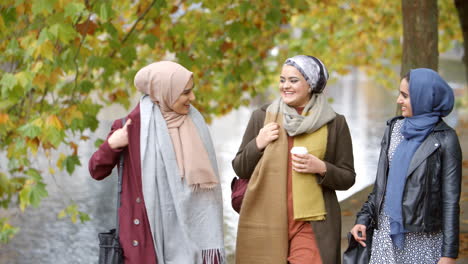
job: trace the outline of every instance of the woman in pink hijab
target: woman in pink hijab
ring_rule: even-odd
[[[107,139],[92,156],[89,163],[89,171],[94,179],[101,180],[108,176],[118,162],[120,154],[124,152],[124,159],[121,201],[119,213],[120,242],[124,252],[125,264],[156,263],[162,264],[169,263],[220,264],[225,262],[223,233],[222,197],[215,153],[208,128],[202,116],[191,104],[195,99],[192,73],[179,64],[169,61],[161,61],[145,66],[137,72],[134,82],[136,88],[144,94],[139,103],[126,117],[126,122],[123,126],[120,119],[115,121]]]

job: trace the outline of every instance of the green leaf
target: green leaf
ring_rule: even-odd
[[[114,25],[110,22],[107,22],[102,25],[105,31],[109,34],[114,38],[117,38],[118,36],[118,32]]]
[[[273,8],[266,16],[266,20],[272,25],[279,25],[281,18],[281,13],[279,9],[275,8]]]
[[[20,72],[15,75],[15,77],[17,81],[18,84],[23,87],[25,91],[28,91],[31,87],[32,81],[34,77],[33,73],[29,71],[23,71],[25,72]]]
[[[6,8],[1,10],[1,13],[0,13],[6,25],[8,25],[15,22],[17,18],[16,15],[16,11],[14,7],[8,7]]]
[[[123,59],[129,64],[130,64],[137,58],[137,54],[135,48],[132,46],[127,46],[123,48],[121,52],[122,56]]]
[[[67,44],[76,36],[76,32],[74,28],[70,25],[68,24],[58,23],[60,24],[55,24],[51,26],[49,30],[52,35],[56,38],[60,40],[62,43]]]
[[[94,84],[90,81],[89,80],[85,80],[81,82],[79,86],[81,92],[88,93],[94,88]]]
[[[2,93],[6,93],[6,91],[10,90],[17,84],[16,79],[14,75],[10,73],[5,73],[0,81],[0,86],[2,86]]]
[[[242,1],[240,4],[239,9],[240,7],[240,14],[243,16],[245,16],[249,10],[252,10],[253,6],[247,1]]]
[[[46,185],[44,183],[40,182],[36,182],[32,187],[31,189],[30,196],[30,204],[36,208],[39,206],[41,200],[49,195],[46,189]]]
[[[5,217],[1,218],[0,219],[0,242],[4,243],[8,243],[11,238],[19,231],[19,228],[14,227],[9,224],[8,221],[9,219]]]
[[[94,146],[97,148],[99,148],[104,142],[104,140],[102,139],[98,139],[94,142]]]
[[[64,131],[54,127],[49,127],[43,131],[44,138],[42,139],[47,141],[50,143],[55,147],[58,147],[65,137],[65,135]]]
[[[71,2],[67,4],[64,9],[65,11],[64,13],[65,17],[71,17],[74,22],[80,15],[80,13],[84,11],[86,7],[85,6],[83,3],[79,3]]]
[[[51,13],[54,9],[54,6],[57,0],[36,0],[32,1],[32,6],[31,8],[33,15],[37,15],[40,13],[42,13],[42,15],[46,15]]]
[[[42,133],[41,128],[31,123],[27,123],[19,128],[18,130],[21,134],[22,136],[32,138],[30,139],[37,137]]]
[[[43,28],[40,33],[39,35],[38,42],[37,44],[39,45],[43,43],[47,40],[53,40],[57,39],[57,37],[58,33],[54,34],[47,29],[48,28]]]
[[[16,55],[20,53],[21,53],[21,49],[20,49],[18,41],[15,39],[11,39],[8,44],[6,52],[6,55]]]
[[[36,181],[42,181],[42,179],[43,179],[38,170],[33,168],[29,168],[26,172],[26,175],[30,176],[30,178],[34,179]]]
[[[143,42],[147,44],[150,47],[154,47],[157,42],[158,40],[159,42],[159,38],[153,35],[150,34],[145,36]]]
[[[100,19],[104,22],[108,20],[109,20],[109,18],[113,16],[113,12],[111,2],[109,1],[104,1],[106,2],[102,2],[99,11],[99,15]]]
[[[229,32],[229,36],[233,38],[234,40],[238,40],[242,38],[243,32],[243,27],[241,23],[236,21],[237,22],[232,23],[228,28]]]
[[[20,208],[23,212],[25,209],[25,208],[31,204],[30,198],[32,186],[27,184],[26,186],[25,184],[19,193]]]
[[[13,106],[15,103],[14,101],[6,99],[5,97],[4,99],[0,101],[0,111],[7,109]],[[1,95],[0,97],[2,97]]]
[[[90,216],[89,215],[85,213],[80,211],[79,214],[80,222],[83,223],[91,220]]]
[[[76,155],[70,155],[72,156],[67,156],[65,160],[64,161],[65,166],[67,171],[70,175],[74,172],[75,168],[75,166],[80,166],[81,164],[81,163],[78,156]]]
[[[74,223],[76,223],[78,218],[79,218],[81,223],[83,223],[90,220],[90,219],[89,215],[85,213],[78,210],[78,208],[77,204],[73,203],[62,210],[57,214],[57,218],[60,219],[62,219],[68,216],[69,216],[71,221]]]

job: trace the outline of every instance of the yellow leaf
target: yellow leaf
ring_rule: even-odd
[[[57,216],[58,219],[61,219],[65,217],[66,215],[66,214],[65,210],[63,210],[59,212]]]
[[[65,129],[62,123],[59,118],[55,115],[51,115],[47,117],[46,122],[46,126],[51,126],[61,130]]]
[[[34,72],[38,72],[42,69],[43,65],[43,62],[42,61],[38,61],[38,62],[33,64],[32,71]]]
[[[43,119],[39,118],[35,119],[32,123],[34,125],[40,128],[42,128],[44,124],[44,123]]]
[[[42,90],[45,88],[45,83],[46,85],[47,78],[46,76],[42,74],[38,74],[38,76],[37,74],[33,80],[33,84],[37,86]]]
[[[58,78],[62,75],[63,71],[59,68],[56,68],[50,75],[48,79],[48,83],[52,84],[50,85],[55,85],[57,82]]]
[[[21,15],[20,16],[24,14],[25,13],[25,9],[26,9],[24,4],[18,4],[16,7],[16,11],[17,15]]]
[[[28,185],[32,185],[36,182],[35,181],[31,179],[27,179],[25,182],[25,186]]]
[[[18,82],[22,87],[26,87],[31,80],[29,79],[32,77],[28,76],[25,72],[17,72],[19,73],[15,74],[15,77]]]
[[[59,169],[63,169],[64,165],[63,167],[63,161],[66,159],[66,155],[62,153],[61,152],[57,161],[57,166]]]
[[[26,143],[29,148],[33,154],[34,155],[36,155],[38,150],[39,144],[39,140],[37,138],[31,139],[27,138],[26,141]]]
[[[54,8],[56,11],[60,10],[61,12],[68,1],[64,0],[59,0],[55,2]]]
[[[72,105],[72,106],[68,108],[63,110],[61,116],[63,116],[63,119],[65,123],[69,125],[74,119],[78,119],[82,120],[84,117],[82,112],[78,109],[76,105]]]
[[[20,37],[19,40],[20,47],[26,51],[28,55],[32,55],[37,46],[36,33],[34,32],[30,32],[29,34],[24,37]]]
[[[49,167],[49,173],[52,175],[56,174],[55,173],[55,169],[53,167]]]
[[[52,43],[48,40],[46,40],[34,50],[33,55],[34,58],[36,59],[40,56],[49,60],[52,61],[54,60],[54,47]]]

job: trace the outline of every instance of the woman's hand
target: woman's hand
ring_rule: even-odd
[[[128,145],[128,135],[127,126],[131,123],[131,119],[128,119],[125,124],[122,128],[118,129],[108,138],[108,142],[109,146],[113,149],[116,149],[124,147]]]
[[[457,261],[453,258],[443,257],[441,257],[438,263],[439,264],[455,264],[456,262]]]
[[[279,126],[276,122],[272,122],[267,124],[261,129],[260,129],[259,133],[256,138],[256,142],[257,148],[261,151],[265,149],[267,145],[276,140],[279,136]]]
[[[364,241],[366,240],[366,226],[361,224],[356,224],[350,231],[356,241],[362,245],[364,247],[366,247],[366,245]]]
[[[315,156],[311,154],[293,154],[292,157],[292,166],[293,170],[294,170],[301,173],[314,173],[319,174],[323,176],[326,172],[327,169],[324,161],[321,160]]]

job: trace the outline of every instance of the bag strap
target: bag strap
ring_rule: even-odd
[[[120,156],[118,171],[118,184],[117,195],[116,224],[116,234],[117,240],[119,237],[119,209],[121,205],[121,201],[122,183],[123,170],[124,162],[124,153],[123,150]],[[122,124],[122,128],[125,125],[126,121],[126,117],[125,117],[121,119]]]

